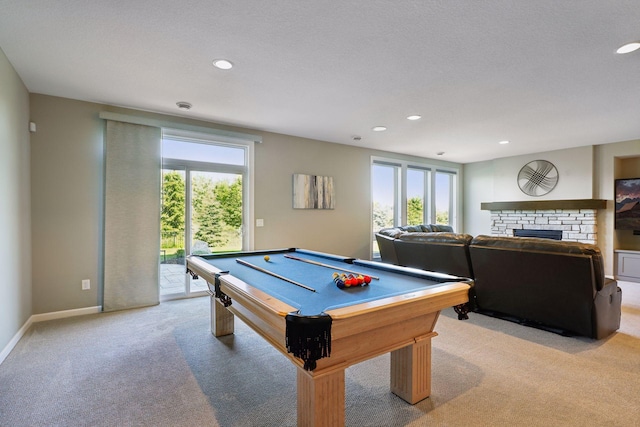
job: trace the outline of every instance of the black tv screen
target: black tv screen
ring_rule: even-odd
[[[617,179],[615,182],[615,228],[622,230],[640,230],[640,178],[632,178],[630,179]]]

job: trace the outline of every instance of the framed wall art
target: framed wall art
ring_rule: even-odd
[[[302,174],[293,174],[293,209],[334,209],[335,205],[335,196],[333,178],[334,177]]]
[[[545,195],[552,191],[558,183],[559,175],[557,169],[552,163],[545,160],[535,160],[524,165],[518,174],[517,180],[518,185],[522,192],[530,196],[536,197]]]

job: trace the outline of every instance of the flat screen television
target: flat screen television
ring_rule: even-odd
[[[619,179],[615,180],[615,228],[621,230],[632,230],[636,231],[640,230],[640,178],[629,178],[627,179]]]

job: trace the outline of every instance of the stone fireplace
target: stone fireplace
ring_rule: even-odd
[[[585,199],[587,200],[557,200],[510,202],[500,202],[482,203],[481,210],[491,210],[491,235],[496,236],[514,236],[514,230],[554,230],[562,232],[562,240],[597,244],[597,210],[606,208],[606,200]]]

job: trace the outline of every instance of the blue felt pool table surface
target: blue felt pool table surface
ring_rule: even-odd
[[[332,309],[408,293],[466,279],[398,267],[390,265],[300,249],[283,249],[277,250],[207,255],[200,256],[214,267],[298,309],[300,314],[310,316],[320,314]],[[380,279],[372,279],[370,285],[339,289],[333,279],[333,272],[344,273],[342,269],[352,270],[365,275],[374,276]],[[315,290],[314,292],[240,263],[236,260],[241,260],[297,282]],[[288,258],[285,255],[329,265],[336,268],[326,267]],[[264,260],[265,255],[269,256],[269,261]]]

